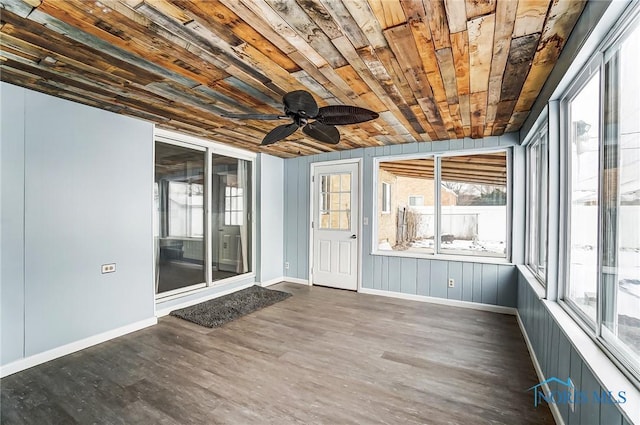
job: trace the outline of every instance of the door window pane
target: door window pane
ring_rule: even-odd
[[[596,72],[569,105],[569,115],[571,120],[569,153],[570,163],[569,201],[570,209],[568,251],[569,249],[568,291],[567,298],[592,320],[596,321],[598,246],[598,219],[599,197],[598,185],[599,165],[599,135],[600,109],[599,72]]]
[[[342,174],[320,175],[320,207],[319,228],[329,230],[347,230],[351,229],[351,219],[350,215],[351,207],[351,174],[346,173]]]

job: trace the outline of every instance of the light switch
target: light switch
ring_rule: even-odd
[[[368,217],[363,217],[363,225],[366,225],[364,226],[368,225]]]

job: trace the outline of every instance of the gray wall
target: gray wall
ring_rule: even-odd
[[[425,259],[405,258],[371,254],[372,230],[370,226],[363,226],[362,242],[363,256],[361,263],[362,286],[366,288],[498,305],[516,307],[517,280],[514,266]],[[490,137],[479,140],[471,139],[416,143],[359,149],[286,159],[284,171],[284,190],[285,216],[284,241],[285,262],[289,262],[290,268],[284,271],[287,277],[308,279],[309,263],[309,237],[310,163],[350,158],[363,158],[363,180],[361,186],[363,201],[363,216],[370,219],[374,216],[373,205],[374,184],[373,179],[373,157],[405,154],[470,150],[480,148],[514,146],[514,164],[521,164],[523,153],[517,145],[518,135],[514,133],[499,137]],[[514,178],[515,195],[514,226],[514,263],[522,260],[523,209],[522,202],[518,202],[523,189],[522,167],[513,166],[517,174]],[[454,288],[447,288],[447,277],[453,277],[459,284]]]
[[[4,364],[154,316],[152,268],[152,232],[153,128],[151,124],[2,83],[2,364]],[[117,272],[101,275],[101,264],[117,262]]]
[[[600,385],[589,368],[553,317],[522,274],[518,270],[518,300],[517,305],[518,311],[546,380],[553,376],[563,380],[569,377],[574,382],[576,389],[589,394],[608,390]],[[602,403],[576,403],[573,412],[567,403],[559,403],[558,407],[565,423],[569,425],[617,425],[628,424],[616,406],[612,404]],[[551,391],[560,390],[557,383],[553,383],[549,385]]]
[[[0,137],[1,221],[0,281],[0,334],[1,338],[0,351],[0,364],[5,364],[18,359],[24,356],[24,176],[24,113],[25,91],[17,86],[0,83],[0,99],[1,105]]]
[[[263,282],[282,277],[284,264],[283,254],[284,250],[284,242],[283,238],[284,230],[284,196],[283,192],[284,182],[284,159],[260,153],[259,158],[258,190],[259,224],[258,252],[262,255],[259,255],[258,275],[257,280]]]

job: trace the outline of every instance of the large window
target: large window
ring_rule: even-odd
[[[568,137],[565,152],[566,178],[568,185],[566,204],[567,254],[563,260],[566,276],[563,298],[567,306],[580,316],[615,356],[640,377],[640,185],[640,83],[636,75],[640,65],[637,47],[640,43],[640,29],[636,23],[604,53],[604,62],[582,77],[563,101]]]
[[[568,281],[566,298],[590,320],[595,322],[596,318],[598,254],[598,212],[599,202],[598,189],[600,130],[600,74],[596,70],[587,80],[578,92],[567,103],[569,122],[569,144],[568,151],[570,160],[568,166],[570,170],[568,201],[570,208],[570,219],[568,223]]]
[[[384,196],[379,197],[377,210],[376,243],[375,250],[379,252],[403,252],[409,255],[431,254],[446,254],[506,258],[508,253],[508,186],[507,181],[508,159],[507,150],[493,152],[485,152],[468,155],[442,155],[405,159],[382,160],[378,162],[377,184],[379,193],[383,194],[387,185],[395,195],[388,206],[383,205]]]
[[[527,265],[544,285],[546,277],[547,259],[547,197],[548,161],[547,126],[545,125],[536,131],[527,147]]]

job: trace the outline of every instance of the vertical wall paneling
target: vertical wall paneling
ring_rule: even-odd
[[[482,273],[483,265],[478,263],[473,263],[473,296],[472,302],[482,302]]]
[[[435,297],[446,298],[447,296],[447,281],[448,265],[446,261],[435,260],[431,262],[431,286],[430,295]]]
[[[417,266],[417,295],[430,296],[431,268],[431,261],[423,259],[418,259]]]
[[[447,298],[449,299],[462,300],[462,288],[463,263],[459,262],[448,262],[448,274],[447,279],[454,279],[454,288],[447,287]]]
[[[259,229],[256,242],[259,246],[258,253],[258,280],[264,282],[283,276],[284,268],[284,200],[283,196],[284,178],[284,159],[265,154],[259,154],[258,159],[259,166],[258,171],[259,175],[258,181],[258,201],[259,211],[257,211]]]
[[[150,123],[27,90],[25,104],[25,356],[30,356],[70,343],[154,317],[153,250],[153,127]],[[117,263],[116,273],[101,274],[100,266],[105,263]]]
[[[298,202],[298,183],[300,179],[297,160],[293,159],[285,162],[285,170],[286,174],[285,183],[285,202],[286,206],[285,211],[285,252],[286,256],[285,260],[289,265],[289,269],[285,269],[285,276],[287,276],[304,279],[308,278],[307,273],[302,274],[298,274],[297,270],[298,256],[302,242],[298,231],[298,217],[301,213],[298,209],[300,202]],[[308,196],[304,203],[309,203]],[[303,180],[308,182],[308,178]],[[305,248],[304,252],[308,251]]]
[[[581,424],[593,424],[598,423],[600,415],[600,403],[593,402],[594,393],[601,394],[601,390],[600,386],[586,364],[582,361],[581,382],[580,390],[588,395],[589,398],[592,402],[582,404],[581,408],[580,421]]]
[[[576,388],[582,388],[582,368],[583,362],[575,349],[572,346],[570,349],[570,360],[571,358],[570,376]],[[575,406],[574,411],[569,410],[569,418],[568,425],[581,425],[581,412],[582,404],[576,402]]]
[[[417,294],[417,259],[413,258],[401,258],[400,271],[400,292],[408,294]]]
[[[600,406],[600,415],[599,422],[600,424],[615,425],[622,425],[622,419],[620,414],[616,407],[612,404],[605,403]]]
[[[390,290],[389,279],[389,261],[391,257],[388,257],[384,256],[386,257],[381,257],[382,259],[381,276],[381,289],[384,290]]]
[[[372,289],[382,289],[382,261],[383,257],[379,256],[375,256],[373,259],[372,278]],[[368,287],[366,284],[368,281],[363,279],[363,286]]]
[[[389,271],[388,272],[388,283],[389,285],[388,290],[394,292],[401,292],[401,287],[400,283],[402,258],[398,257],[389,257],[388,262]]]
[[[362,202],[360,209],[362,220],[360,221],[361,226],[359,235],[361,247],[361,257],[362,287],[379,289],[381,288],[371,285],[375,277],[374,269],[376,256],[368,255],[372,245],[372,209],[365,209],[364,205],[373,205],[375,195],[373,190],[361,190],[361,196]],[[376,149],[359,150],[363,153],[365,159],[360,163],[362,181],[361,188],[369,187],[373,187],[373,157]]]
[[[19,87],[0,82],[1,119],[0,136],[2,141],[0,145],[1,219],[2,225],[0,251],[0,348],[0,364],[6,364],[24,357],[24,169],[25,165],[24,150],[25,91]]]
[[[309,259],[309,204],[310,164],[349,158],[362,158],[362,173],[361,190],[362,203],[361,218],[368,218],[368,225],[362,225],[362,231],[359,237],[362,248],[361,267],[362,287],[397,292],[479,302],[512,307],[516,306],[517,284],[513,265],[502,265],[456,261],[407,258],[372,254],[373,239],[374,199],[377,193],[374,187],[374,158],[378,157],[426,152],[445,152],[452,149],[458,150],[504,146],[514,147],[518,141],[517,133],[498,137],[489,137],[475,141],[470,139],[390,145],[321,154],[284,160],[284,177],[285,232],[284,262],[289,262],[290,268],[284,271],[286,276],[302,279],[308,279]],[[454,288],[448,288],[450,273],[456,282]]]
[[[10,85],[1,82],[2,120],[1,168],[2,176],[2,286],[1,326],[2,342],[1,363],[5,365],[105,333],[152,321],[154,317],[153,250],[153,124]],[[117,263],[116,273],[101,274],[101,263]]]
[[[516,307],[516,300],[517,286],[516,271],[514,267],[500,265],[498,268],[498,275],[497,286],[498,284],[497,301],[497,305],[505,305],[511,307]]]
[[[462,279],[461,283],[462,289],[462,300],[464,301],[473,302],[473,271],[474,263],[462,263]]]
[[[309,182],[310,178],[310,157],[299,157],[299,172],[308,177],[299,181],[298,188],[299,199],[305,199],[308,201],[297,205],[299,209],[297,230],[302,246],[308,247],[298,255],[298,276],[308,276],[309,266],[309,244],[310,228],[309,224],[310,210],[310,186]]]
[[[560,335],[557,348],[558,358],[557,376],[561,379],[565,379],[570,376],[570,366],[571,360],[570,355],[566,354],[570,352],[570,344],[568,340],[564,334],[560,331]],[[569,407],[568,404],[562,404],[558,406],[561,414],[565,422],[569,421],[568,420]]]
[[[481,302],[487,304],[497,304],[498,278],[498,265],[484,265],[482,268],[482,295]]]
[[[576,389],[589,397],[589,402],[575,403],[573,411],[568,403],[558,403],[557,407],[566,425],[583,425],[587,424],[604,425],[617,425],[626,423],[620,410],[613,403],[593,403],[593,393],[600,394],[607,389],[602,388],[588,366],[556,322],[536,293],[521,273],[517,272],[518,289],[517,298],[517,309],[535,355],[539,363],[545,378],[556,377],[562,380],[571,379]],[[552,382],[549,386],[550,391],[563,390],[559,384]]]

